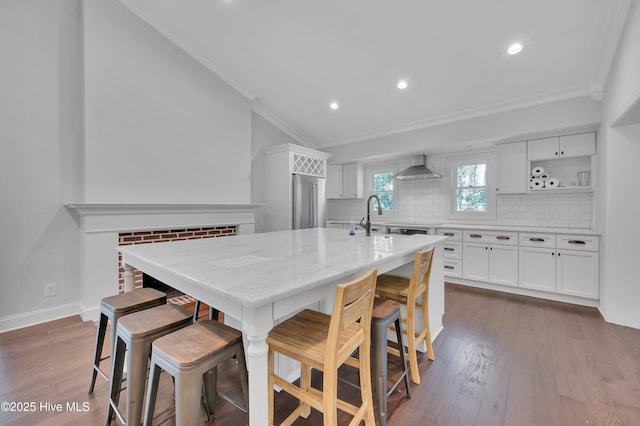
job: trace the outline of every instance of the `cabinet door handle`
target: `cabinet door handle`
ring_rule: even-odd
[[[442,235],[447,236],[453,237],[454,235],[455,234],[450,232],[446,232]]]
[[[445,265],[444,267],[445,269],[449,269],[453,270],[454,268],[453,266]]]
[[[555,155],[558,156],[558,152],[555,152]]]
[[[446,251],[452,251],[456,250],[454,248],[446,247],[443,249]]]
[[[469,237],[472,238],[482,238],[482,235],[478,234],[470,234]]]
[[[510,237],[508,236],[497,236],[496,239],[501,240],[510,240]]]
[[[569,244],[584,245],[586,244],[586,242],[581,240],[569,240],[568,242]]]
[[[528,239],[531,241],[534,242],[542,242],[546,241],[542,238],[533,237]]]

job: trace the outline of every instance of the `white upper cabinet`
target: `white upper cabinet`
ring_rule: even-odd
[[[527,163],[527,145],[526,141],[501,144],[497,146],[498,166],[498,186],[497,188],[498,194],[503,194],[526,193],[527,189],[528,176]]]
[[[527,156],[529,161],[587,156],[595,155],[595,132],[585,133],[539,139],[529,140],[527,144]]]
[[[362,163],[350,163],[342,165],[328,165],[327,188],[327,198],[332,199],[364,198],[364,172]]]

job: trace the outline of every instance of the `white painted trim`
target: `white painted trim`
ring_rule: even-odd
[[[83,313],[79,302],[75,302],[73,303],[46,308],[33,311],[0,318],[0,333],[22,328],[51,321]]]
[[[472,109],[452,114],[448,114],[422,121],[408,123],[398,126],[393,126],[379,131],[364,135],[348,138],[338,139],[315,143],[320,149],[330,147],[393,135],[395,134],[463,121],[511,111],[533,107],[555,102],[590,96],[590,91],[588,86],[580,86],[575,88],[550,93],[518,101],[510,102],[484,108]]]
[[[290,127],[270,110],[257,100],[254,100],[251,105],[252,111],[259,115],[264,119],[273,125],[287,135],[302,145],[312,149],[317,148],[314,144],[302,135]]]
[[[635,90],[631,91],[630,95],[609,122],[609,127],[616,127],[631,124],[637,124],[635,123],[630,123],[625,121],[625,117],[632,109],[640,107],[640,85]]]

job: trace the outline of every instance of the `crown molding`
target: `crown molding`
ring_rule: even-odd
[[[580,86],[564,90],[544,94],[539,96],[522,99],[517,101],[504,103],[492,106],[468,110],[456,113],[443,115],[426,120],[409,123],[403,125],[386,128],[376,132],[350,138],[338,139],[327,141],[323,143],[317,143],[319,148],[325,148],[393,135],[406,132],[458,122],[526,108],[534,107],[550,103],[583,97],[590,96],[590,91],[588,86]]]
[[[257,100],[254,100],[251,105],[251,109],[257,114],[300,144],[308,148],[316,149],[316,145],[294,130],[261,103]]]
[[[256,98],[255,94],[243,84],[238,81],[220,68],[210,57],[203,53],[203,49],[198,47],[195,39],[184,34],[165,24],[168,20],[163,18],[157,10],[152,11],[142,5],[141,2],[133,0],[120,0],[118,1],[141,19],[184,51],[249,100],[252,101]]]

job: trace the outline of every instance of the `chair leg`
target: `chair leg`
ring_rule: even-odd
[[[101,314],[96,337],[96,342],[94,358],[94,365],[90,387],[88,393],[93,393],[98,372],[97,370],[99,367],[101,361],[104,342],[106,335],[106,330],[108,319],[105,314]]]
[[[323,405],[324,425],[337,425],[337,368],[326,368],[323,377]],[[363,367],[361,363],[361,380],[362,382],[363,370],[362,372]]]
[[[217,366],[211,370],[207,371],[203,376],[204,385],[203,383],[204,391],[203,402],[207,417],[208,417],[208,422],[213,422],[215,419],[215,406],[217,387]]]
[[[147,393],[146,398],[146,406],[144,418],[144,426],[151,426],[153,418],[159,383],[161,368],[155,364],[152,359],[152,363],[150,369],[150,374]]]
[[[366,341],[360,345],[360,384],[362,405],[368,407],[365,411],[364,421],[366,426],[375,426],[374,406],[372,396],[371,367],[370,360],[371,352],[370,354],[371,348],[370,341],[364,340]],[[386,403],[386,382],[384,391],[385,401]],[[337,401],[337,392],[335,396]]]
[[[115,354],[111,363],[110,388],[110,398],[107,416],[105,424],[109,426],[115,414],[114,407],[118,406],[121,390],[121,386],[123,374],[125,351],[125,344],[121,339],[117,339],[117,344],[115,350]]]
[[[268,368],[268,426],[274,426],[274,401],[275,397],[274,392],[274,384],[272,378],[274,370],[274,351],[270,348],[268,350],[268,362],[267,360]]]
[[[311,385],[311,368],[308,364],[301,363],[300,389],[307,393]],[[300,416],[307,419],[311,412],[311,408],[309,404],[306,404],[301,401],[300,406],[305,408],[300,412]],[[326,374],[325,379],[326,381]]]
[[[408,355],[410,363],[410,367],[412,380],[415,384],[420,384],[420,377],[418,367],[416,350],[415,325],[415,301],[409,301],[406,306],[407,310],[407,337]]]
[[[429,319],[428,314],[428,298],[425,292],[422,296],[421,308],[423,328],[425,331],[425,340],[427,351],[428,358],[431,360],[435,360],[434,353],[430,333]]]
[[[126,414],[127,424],[132,425],[139,424],[141,420],[147,367],[150,351],[149,343],[131,342],[128,352],[127,367],[127,386],[126,393],[127,397],[126,406]]]
[[[176,375],[175,392],[175,398],[176,416],[175,421],[176,425],[198,425],[200,417],[200,407],[202,383],[202,374],[195,371],[190,373],[182,372]]]
[[[249,397],[248,378],[248,374],[245,357],[243,343],[238,343],[239,347],[236,354],[236,359],[238,364],[240,381],[245,402],[245,406],[248,414],[249,406]]]
[[[386,426],[387,402],[387,329],[383,322],[374,320],[372,323],[372,350],[371,354],[372,364],[372,376],[374,391],[376,402],[376,413],[379,425]],[[396,322],[396,327],[399,325]]]
[[[405,384],[407,392],[407,398],[411,398],[410,382],[407,367],[406,357],[404,349],[404,344],[402,335],[403,335],[401,327],[401,321],[399,317],[395,322],[396,336],[399,348],[400,348],[399,354],[403,368],[403,372]]]

